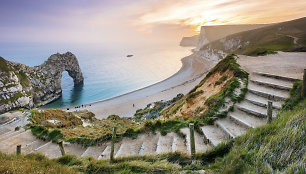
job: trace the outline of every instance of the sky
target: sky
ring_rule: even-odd
[[[50,1],[44,0],[0,0],[0,42],[9,42],[26,43],[30,42],[41,43],[70,43],[91,44],[100,43],[111,44],[116,43],[127,44],[131,43],[166,42],[179,42],[180,37],[196,35],[201,25],[208,25],[243,24],[268,23],[279,22],[304,17],[306,9],[306,0],[300,0],[291,1],[287,0],[54,0]]]

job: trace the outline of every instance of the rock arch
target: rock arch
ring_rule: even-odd
[[[62,73],[63,71],[67,71],[69,75],[73,78],[74,84],[76,86],[83,84],[84,79],[77,59],[75,55],[70,52],[63,54],[59,54],[59,53],[51,55],[44,63],[39,66],[29,67],[23,64],[11,62],[4,59],[0,57],[0,62],[2,66],[0,66],[0,88],[2,89],[0,92],[0,113],[11,110],[21,108],[32,108],[33,106],[37,106],[44,105],[56,100],[61,97],[62,93],[61,85]]]
[[[55,77],[55,81],[59,82],[61,81],[62,73],[63,71],[67,71],[69,75],[73,78],[74,84],[74,85],[78,85],[83,84],[84,79],[77,59],[75,55],[70,52],[68,52],[64,54],[59,54],[59,53],[51,55],[41,66],[40,64],[41,71],[51,77]]]

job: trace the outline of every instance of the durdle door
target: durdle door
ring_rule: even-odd
[[[77,85],[83,84],[84,79],[77,59],[75,55],[70,52],[63,54],[59,54],[59,53],[51,55],[42,65],[33,67],[29,67],[23,64],[8,61],[0,57],[0,89],[1,87],[0,96],[0,113],[6,112],[12,110],[22,108],[31,108],[35,106],[39,106],[44,105],[56,100],[61,97],[62,93],[61,84],[62,72],[67,71],[69,75],[73,78],[75,87]]]

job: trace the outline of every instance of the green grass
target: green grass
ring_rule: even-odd
[[[3,72],[7,72],[11,71],[11,67],[8,66],[7,62],[4,58],[0,57],[0,70]]]
[[[219,153],[225,155],[223,158],[216,158],[206,169],[210,170],[215,173],[284,173],[305,173],[305,151],[305,135],[306,129],[305,125],[306,107],[306,99],[299,98],[301,82],[296,82],[293,89],[291,91],[291,97],[286,103],[290,105],[283,113],[269,124],[253,129],[248,130],[246,134],[233,140],[233,144],[231,146],[225,147],[225,151],[219,151]],[[209,158],[203,158],[203,163],[208,162]],[[213,151],[220,148],[218,145]]]
[[[30,82],[27,76],[24,72],[19,71],[17,74],[15,71],[15,73],[19,79],[20,83],[23,87],[28,87],[30,84]]]
[[[234,34],[226,37],[226,41],[239,41],[240,44],[230,50],[225,48],[224,40],[218,40],[211,43],[201,48],[201,50],[205,50],[210,49],[227,51],[227,52],[252,56],[261,56],[269,54],[274,54],[278,51],[304,51],[306,44],[306,17],[286,22],[279,23],[274,25],[270,25],[265,27],[247,31]],[[290,36],[299,38],[297,44],[295,45],[293,40]]]
[[[203,85],[208,78],[212,75],[218,72],[223,73],[228,70],[229,70],[233,72],[235,77],[242,79],[247,79],[248,77],[248,73],[240,68],[240,65],[237,63],[236,58],[237,56],[234,54],[230,54],[223,59],[213,68],[210,71],[201,82],[190,91],[189,94],[195,92],[197,89],[198,88]],[[225,78],[224,76],[223,78]]]
[[[186,96],[186,100],[188,101],[203,93],[205,91],[201,90],[199,91],[197,91],[190,93]]]
[[[71,155],[66,155],[57,159],[50,160],[40,155],[33,154],[25,156],[7,155],[0,153],[0,173],[8,171],[12,173],[33,173],[34,170],[43,173],[74,173],[78,172],[87,173],[179,173],[183,171],[190,173],[203,169],[209,173],[220,173],[224,174],[231,173],[235,174],[246,173],[305,173],[305,151],[305,135],[306,129],[305,125],[306,107],[306,98],[293,103],[291,108],[289,108],[269,124],[248,130],[246,134],[226,142],[221,143],[217,146],[204,153],[197,153],[193,162],[188,155],[179,152],[165,154],[141,156],[135,156],[115,158],[114,163],[110,164],[108,160],[96,160],[89,157],[85,158],[81,158]],[[152,129],[165,129],[167,132],[173,125],[177,125],[178,121],[173,120],[170,122],[163,122],[159,121],[153,122],[146,122],[146,127]],[[296,82],[295,92],[298,92],[299,84]],[[295,98],[294,92],[291,92],[291,98]],[[181,117],[176,119],[184,122]]]
[[[228,76],[227,75],[223,75],[215,84],[215,86],[222,84],[224,81],[228,79]]]
[[[75,169],[65,165],[62,165],[57,162],[53,160],[51,160],[42,155],[38,154],[30,154],[25,156],[23,155],[10,155],[4,154],[0,152],[0,173],[7,174],[28,174],[32,173],[57,174],[69,174],[80,173],[79,171]]]
[[[32,110],[30,118],[31,123],[29,128],[32,130],[33,135],[37,136],[38,138],[51,140],[58,143],[58,140],[64,140],[69,142],[82,144],[86,146],[94,145],[102,141],[110,140],[111,136],[113,127],[117,126],[117,136],[119,137],[128,136],[133,137],[136,135],[130,135],[129,133],[137,132],[137,135],[140,131],[142,125],[137,125],[134,121],[129,118],[121,118],[116,115],[111,115],[106,119],[99,120],[95,118],[93,113],[87,111],[67,112],[55,109],[47,109],[40,112],[36,110]],[[83,127],[83,120],[91,124],[87,127]],[[58,122],[56,125],[46,120],[57,120]],[[127,134],[125,132],[128,130]]]
[[[215,163],[211,164],[208,168],[217,173],[272,173],[276,172],[287,173],[305,173],[305,131],[306,100],[305,99],[298,104],[293,111],[288,111],[284,113],[270,124],[254,129],[249,130],[246,135],[244,135],[236,139],[230,152],[223,158],[217,159]]]
[[[303,98],[301,96],[302,81],[298,80],[300,81],[296,81],[293,85],[293,87],[294,88],[290,89],[290,95],[291,97],[285,101],[285,102],[282,107],[283,107],[284,110],[289,110],[293,109],[293,107],[297,105]]]

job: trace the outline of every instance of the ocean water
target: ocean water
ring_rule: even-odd
[[[84,77],[84,86],[73,87],[73,79],[69,76],[67,72],[63,72],[62,81],[62,97],[58,100],[43,107],[61,107],[85,104],[110,98],[148,86],[161,81],[176,73],[181,68],[181,59],[191,53],[190,48],[186,48],[173,45],[156,44],[151,46],[120,46],[110,48],[102,45],[82,45],[32,44],[25,43],[15,44],[16,43],[9,44],[0,44],[0,55],[8,60],[22,63],[31,66],[39,65],[45,61],[50,55],[58,52],[63,53],[70,51],[75,54],[79,61]],[[128,53],[134,55],[133,57],[127,57]]]

